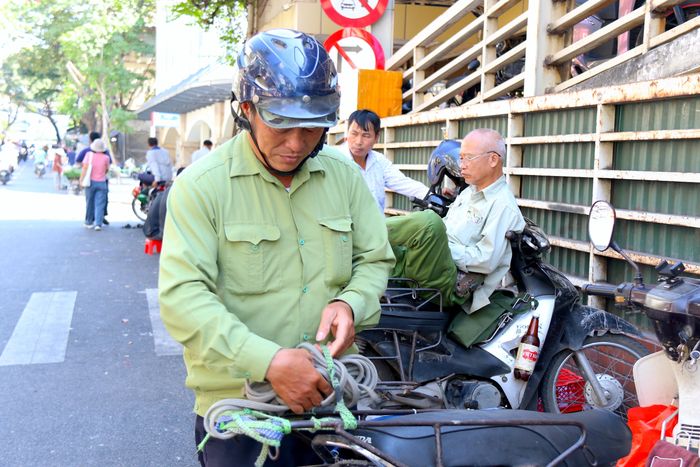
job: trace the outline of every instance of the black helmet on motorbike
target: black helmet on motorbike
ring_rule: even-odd
[[[428,162],[427,171],[428,181],[431,186],[436,186],[442,183],[445,175],[452,179],[458,187],[463,185],[464,181],[461,175],[460,166],[460,152],[461,142],[458,140],[444,140],[431,154]]]
[[[330,128],[336,124],[340,99],[335,66],[323,46],[313,37],[298,31],[287,29],[274,29],[257,34],[247,41],[236,61],[232,90],[235,100],[242,102],[251,102],[262,119],[268,126],[276,128],[314,127]],[[247,130],[251,130],[249,123],[242,115],[240,125]]]

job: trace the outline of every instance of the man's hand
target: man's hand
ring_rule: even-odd
[[[266,374],[266,378],[270,383],[277,394],[292,411],[298,414],[319,406],[325,397],[333,392],[332,387],[313,366],[311,354],[303,349],[281,349],[274,355]]]
[[[319,327],[316,337],[316,340],[320,342],[328,338],[332,335],[333,339],[330,343],[329,349],[333,357],[336,358],[349,348],[354,342],[355,332],[353,311],[347,303],[340,301],[335,301],[326,306],[323,310]]]

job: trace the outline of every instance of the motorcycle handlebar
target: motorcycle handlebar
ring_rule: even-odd
[[[411,197],[410,199],[411,203],[422,208],[429,208],[430,204],[430,203],[422,199],[415,197]]]
[[[616,296],[617,291],[617,287],[613,285],[606,284],[602,284],[594,283],[595,284],[587,283],[589,284],[584,284],[581,288],[583,292],[589,295],[608,297],[612,298]]]

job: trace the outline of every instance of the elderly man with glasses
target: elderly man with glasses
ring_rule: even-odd
[[[505,152],[505,143],[499,132],[484,128],[472,131],[464,137],[460,149],[460,173],[469,186],[458,195],[444,219],[429,210],[387,220],[390,242],[398,261],[391,275],[416,279],[422,287],[436,288],[442,292],[444,303],[448,305],[461,305],[467,313],[472,313],[489,304],[489,297],[499,285],[509,268],[511,257],[511,250],[505,235],[509,230],[520,231],[526,226],[514,196],[507,184],[502,169]]]

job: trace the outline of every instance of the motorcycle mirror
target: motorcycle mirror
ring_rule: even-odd
[[[602,252],[608,249],[611,245],[616,216],[614,207],[606,201],[598,200],[592,206],[589,215],[589,237],[595,249]]]

